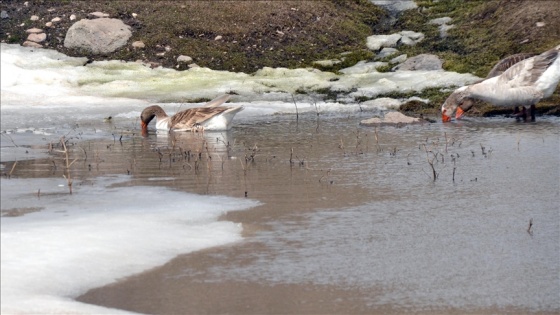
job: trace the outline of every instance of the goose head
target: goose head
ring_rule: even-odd
[[[465,112],[471,109],[473,105],[474,100],[467,96],[466,89],[468,87],[463,87],[454,91],[446,100],[442,106],[441,110],[442,112],[442,121],[447,122],[451,121],[451,117],[455,114],[455,119],[461,119]]]
[[[142,112],[140,116],[142,132],[143,134],[147,133],[147,129],[148,125],[154,118],[155,117],[162,118],[167,117],[167,115],[163,109],[160,106],[156,105],[151,105],[153,106],[146,107]]]

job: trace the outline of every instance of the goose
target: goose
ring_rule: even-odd
[[[147,134],[147,130],[148,124],[152,121],[155,116],[156,120],[156,129],[161,130],[194,131],[203,130],[229,130],[232,125],[232,121],[234,117],[239,111],[243,110],[243,106],[220,106],[230,98],[230,95],[222,95],[201,107],[191,108],[178,112],[170,117],[165,112],[159,105],[152,105],[145,108],[140,115],[142,131],[143,136]]]
[[[535,104],[542,99],[551,96],[560,81],[560,44],[558,46],[541,54],[515,62],[515,58],[498,63],[495,68],[501,67],[506,69],[503,73],[476,83],[456,89],[446,100],[442,106],[442,121],[447,122],[451,120],[451,116],[455,113],[457,119],[461,118],[465,111],[471,108],[474,99],[482,100],[498,106],[517,106],[530,105],[530,111],[533,121]],[[511,66],[507,67],[508,62]]]
[[[500,75],[512,66],[520,61],[530,58],[536,55],[536,53],[519,53],[507,57],[501,60],[491,69],[486,78],[474,83],[479,83],[483,81]],[[457,111],[456,119],[460,119],[464,114],[472,108],[474,104],[474,100],[471,98],[465,100],[462,104],[458,106]],[[516,116],[519,112],[520,114],[519,109],[515,106],[514,113]]]

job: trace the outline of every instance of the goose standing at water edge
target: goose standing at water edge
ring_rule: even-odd
[[[161,130],[167,130],[188,131],[201,129],[204,130],[230,130],[234,116],[244,108],[241,106],[220,106],[230,98],[230,95],[223,95],[207,103],[202,107],[191,108],[178,112],[170,117],[165,112],[160,106],[156,105],[149,106],[142,111],[140,118],[141,120],[142,134],[146,136],[148,124],[156,117],[156,129]]]
[[[517,62],[500,75],[490,78],[478,83],[456,89],[447,99],[442,106],[442,121],[447,122],[451,120],[451,116],[456,112],[456,119],[460,119],[464,112],[463,108],[468,108],[471,106],[473,99],[479,99],[493,104],[499,106],[510,107],[530,105],[532,119],[534,119],[534,107],[537,102],[552,95],[560,81],[560,44],[554,48],[539,55]]]

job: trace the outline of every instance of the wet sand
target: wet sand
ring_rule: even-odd
[[[245,257],[248,252],[256,253],[268,250],[261,245],[249,242],[238,245],[212,249],[178,257],[162,267],[123,280],[111,285],[91,290],[77,299],[78,301],[147,314],[558,314],[558,312],[537,312],[525,309],[507,308],[482,308],[460,309],[449,307],[436,307],[423,309],[418,307],[386,304],[374,305],[368,302],[382,291],[382,289],[349,289],[342,286],[330,285],[316,285],[311,283],[279,284],[249,281],[238,281],[226,280],[215,282],[206,280],[206,272],[211,268],[226,265],[250,263],[239,259],[239,255]],[[190,270],[187,275],[181,275],[186,267]]]

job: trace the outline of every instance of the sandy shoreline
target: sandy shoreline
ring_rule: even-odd
[[[94,289],[79,297],[77,301],[148,314],[401,314],[405,313],[424,314],[559,314],[555,312],[537,312],[521,309],[482,308],[462,309],[440,306],[424,309],[391,305],[379,305],[369,302],[381,293],[382,289],[365,289],[355,288],[351,289],[332,285],[315,285],[310,283],[282,284],[226,280],[218,282],[206,281],[205,274],[210,268],[222,265],[250,263],[235,260],[236,256],[243,252],[267,250],[258,244],[246,242],[233,246],[211,249],[178,257],[165,265],[105,287]],[[182,273],[185,268],[190,269],[189,274],[196,275],[172,276]]]

